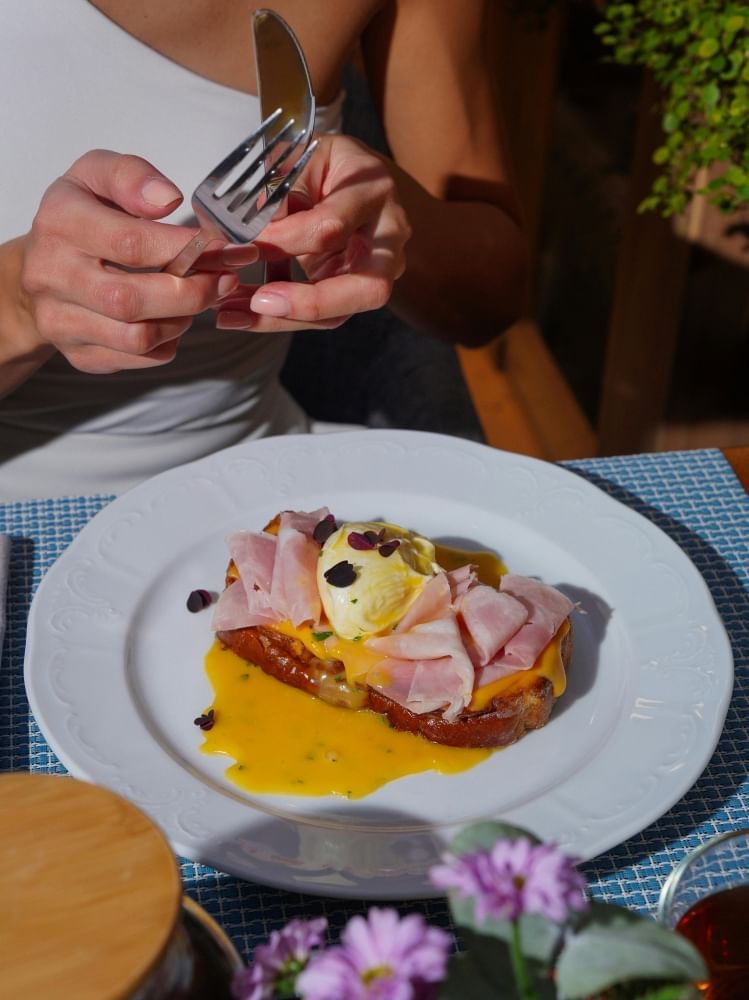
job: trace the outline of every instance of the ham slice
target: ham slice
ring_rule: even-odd
[[[395,632],[400,633],[406,632],[414,626],[429,621],[447,616],[450,610],[452,596],[448,576],[445,572],[440,572],[427,582],[418,596],[396,627]]]
[[[231,535],[226,539],[231,557],[247,590],[259,589],[269,596],[277,545],[277,538],[272,534],[242,531]]]
[[[456,608],[468,634],[469,644],[467,648],[475,665],[482,666],[488,663],[528,620],[529,612],[527,606],[508,593],[498,591],[487,585],[480,584],[468,590],[459,597],[456,603]]]
[[[271,607],[267,595],[259,590],[251,590],[248,594],[243,585],[242,580],[238,579],[222,591],[214,608],[211,627],[215,631],[224,631],[260,625],[268,625],[278,621],[278,617]]]
[[[446,617],[414,625],[408,632],[397,632],[367,639],[364,646],[385,656],[367,679],[368,683],[417,714],[428,712],[444,707],[443,717],[448,721],[455,719],[471,699],[474,681],[474,669],[463,643],[455,615],[451,612]]]
[[[492,661],[496,665],[513,667],[517,669],[529,669],[556,633],[563,622],[574,608],[574,603],[557,589],[532,578],[507,574],[500,579],[500,591],[520,601],[528,610],[528,619],[505,645],[502,653]]]
[[[470,589],[479,583],[475,565],[467,564],[463,566],[447,572],[447,576],[450,586],[453,600],[455,601]]]
[[[313,512],[285,512],[281,514],[277,540],[277,548],[273,569],[270,593],[270,603],[281,618],[288,618],[296,627],[305,622],[318,622],[321,612],[321,604],[316,577],[316,571],[320,548],[311,535],[315,527],[329,512],[326,507]]]
[[[316,526],[330,512],[325,507],[312,512],[285,512],[281,514],[278,533],[240,531],[226,538],[230,553],[239,573],[239,580],[224,590],[214,610],[213,629],[222,631],[275,623],[288,618],[296,626],[308,621],[318,621],[322,610],[315,576],[320,545],[311,537]]]

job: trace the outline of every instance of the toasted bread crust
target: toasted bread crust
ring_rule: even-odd
[[[529,730],[539,728],[546,724],[555,701],[551,683],[547,678],[536,676],[533,681],[494,699],[485,710],[474,712],[464,711],[454,722],[445,721],[440,712],[417,714],[402,706],[375,689],[367,688],[358,707],[366,707],[386,716],[393,728],[419,734],[433,742],[458,747],[500,747],[513,743]],[[257,665],[265,672],[286,683],[316,695],[320,694],[321,681],[344,671],[344,665],[338,660],[320,660],[298,639],[281,633],[270,627],[257,626],[216,633],[220,642],[246,660]],[[572,623],[562,640],[560,651],[565,670],[569,666],[572,650]],[[337,703],[346,704],[345,698],[340,698]]]

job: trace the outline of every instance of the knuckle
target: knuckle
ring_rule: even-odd
[[[126,325],[121,332],[121,347],[127,353],[135,355],[146,355],[160,343],[160,333],[158,324],[154,322],[140,322]]]
[[[60,314],[58,306],[55,300],[45,297],[39,297],[34,304],[34,322],[39,332],[48,339],[51,339],[60,332]]]
[[[117,229],[112,235],[110,242],[113,260],[126,266],[137,267],[146,259],[148,248],[148,239],[144,229],[136,225],[128,225]]]
[[[179,303],[178,309],[175,305],[175,315],[194,315],[205,310],[215,301],[217,279],[195,276],[187,279],[172,278],[176,284],[175,295],[175,302]]]
[[[314,241],[319,252],[327,252],[339,249],[345,241],[347,233],[344,221],[340,218],[329,216],[321,219],[318,223]]]
[[[68,210],[70,186],[63,179],[59,179],[50,185],[44,193],[41,199],[32,224],[32,231],[39,233],[50,231],[54,232],[62,229],[64,225],[64,220]]]
[[[141,306],[141,296],[132,284],[123,281],[109,280],[101,283],[98,289],[97,299],[103,314],[111,318],[127,323],[135,321],[138,317]]]

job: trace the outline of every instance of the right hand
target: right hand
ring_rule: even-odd
[[[21,292],[41,342],[58,349],[77,370],[98,374],[163,365],[174,358],[181,338],[195,315],[216,305],[217,301],[237,287],[238,280],[231,267],[251,262],[257,253],[249,247],[241,261],[229,254],[222,270],[200,272],[181,278],[155,271],[136,273],[120,269],[160,269],[193,238],[197,230],[153,221],[169,214],[183,199],[178,189],[146,160],[99,149],[87,153],[46,190],[29,234],[24,238],[24,260],[21,276]]]

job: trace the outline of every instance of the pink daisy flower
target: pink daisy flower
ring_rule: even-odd
[[[351,919],[342,933],[340,945],[312,957],[297,981],[297,991],[304,1000],[397,1000],[428,1000],[436,995],[436,984],[444,978],[451,941],[449,935],[443,930],[428,926],[420,914],[411,914],[401,919],[393,908],[372,908],[366,917],[356,916]]]
[[[456,857],[447,854],[444,864],[433,867],[429,875],[434,885],[444,889],[453,889],[460,898],[473,898],[476,919],[480,921],[489,917],[499,920],[516,920],[524,914],[539,914],[556,923],[561,923],[574,911],[581,911],[587,907],[584,878],[575,869],[574,860],[565,855],[552,844],[533,845],[526,837],[515,840],[503,839],[498,841],[490,851],[480,851]]]

